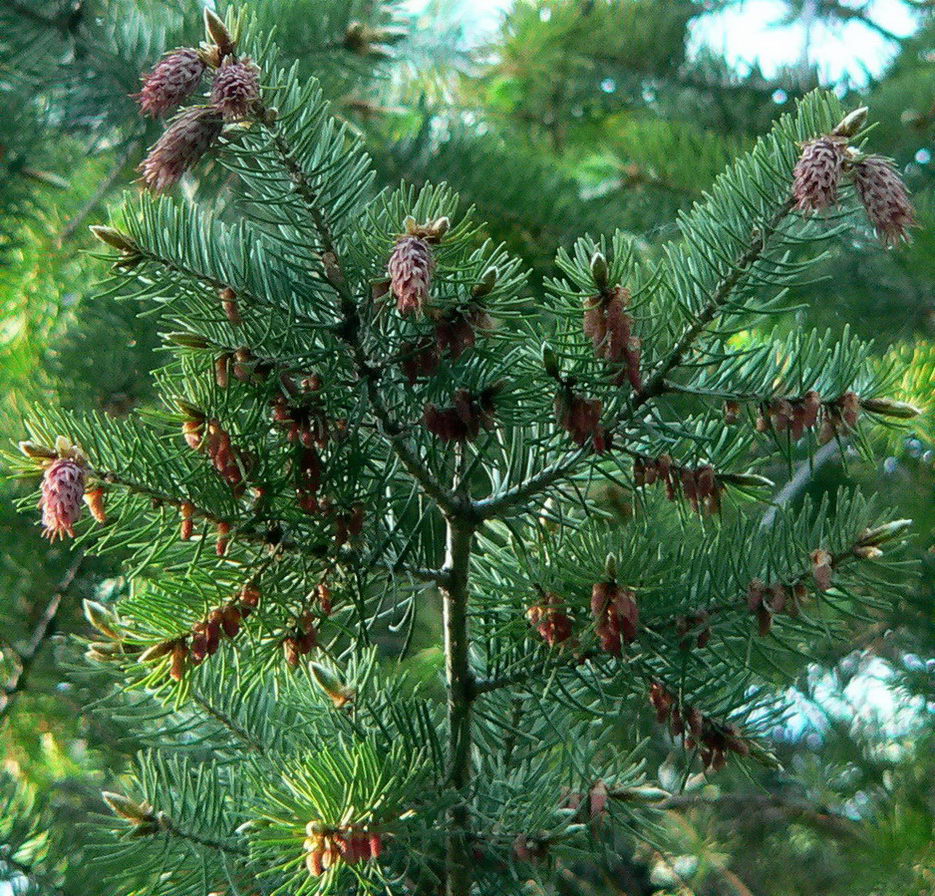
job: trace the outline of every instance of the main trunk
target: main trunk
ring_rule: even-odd
[[[473,683],[468,654],[467,585],[473,530],[457,520],[449,519],[447,528],[446,581],[444,589],[444,618],[449,739],[449,778],[451,785],[462,792],[465,798],[452,807],[449,818],[446,863],[446,896],[468,896],[471,888],[470,813],[465,792],[471,780],[471,708]]]

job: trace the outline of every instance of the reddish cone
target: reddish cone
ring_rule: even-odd
[[[170,125],[150,151],[141,166],[143,180],[147,187],[155,192],[165,191],[173,185],[202,158],[220,134],[223,126],[223,120],[219,112],[211,108],[195,107],[182,112]]]
[[[74,537],[74,525],[80,517],[82,512],[86,477],[85,467],[73,458],[65,457],[56,460],[46,469],[41,487],[42,495],[39,506],[42,510],[43,533],[51,542],[66,535]]]
[[[826,136],[809,142],[804,145],[801,156],[794,169],[793,195],[797,208],[803,212],[811,212],[823,210],[835,204],[837,200],[838,187],[846,143],[844,140]]]
[[[226,61],[217,72],[211,89],[211,102],[220,113],[228,120],[245,118],[254,107],[260,98],[259,69],[248,58],[241,61]]]
[[[884,157],[872,155],[866,157],[854,165],[853,174],[855,187],[871,223],[885,245],[895,245],[902,241],[909,241],[908,228],[915,224],[915,216],[908,192],[893,163]]]
[[[399,239],[388,263],[388,271],[390,278],[392,291],[396,298],[398,312],[403,315],[413,312],[417,314],[421,312],[428,299],[432,273],[435,265],[431,249],[427,242],[419,237],[409,235]]]
[[[183,48],[166,55],[144,78],[144,84],[139,94],[135,95],[143,114],[158,117],[173,109],[197,90],[206,66],[194,49]]]

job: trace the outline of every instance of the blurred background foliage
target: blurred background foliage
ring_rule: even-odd
[[[799,311],[774,322],[779,330],[847,325],[873,342],[880,357],[907,365],[903,391],[928,410],[914,433],[891,444],[871,486],[916,524],[918,561],[906,570],[911,594],[857,625],[846,653],[811,657],[809,672],[789,692],[789,717],[773,734],[782,768],[749,779],[729,770],[715,784],[693,779],[669,800],[652,831],[607,831],[604,861],[563,870],[563,894],[872,894],[900,896],[935,893],[935,552],[935,462],[931,395],[935,372],[935,18],[926,0],[904,0],[916,30],[896,38],[868,3],[798,0],[784,4],[787,21],[865,27],[882,36],[891,59],[859,82],[831,83],[849,106],[868,104],[878,125],[873,146],[893,156],[913,192],[921,226],[912,244],[886,253],[865,251],[872,234],[842,234],[818,281],[798,291]],[[383,184],[447,180],[487,224],[489,235],[523,257],[538,280],[554,273],[553,253],[582,234],[624,229],[637,236],[646,255],[658,254],[679,213],[701,195],[730,158],[820,79],[821,45],[768,76],[692,39],[700,22],[742,2],[725,0],[516,0],[496,28],[477,37],[475,4],[433,0],[416,14],[409,3],[374,0],[255,0],[250,6],[303,73],[318,76],[336,111],[365,136]],[[152,374],[162,361],[149,317],[96,291],[102,271],[85,225],[108,218],[158,126],[139,118],[132,98],[142,69],[199,31],[200,3],[193,0],[0,0],[0,391],[0,432],[11,441],[19,436],[21,408],[32,401],[121,415],[149,401]],[[84,670],[73,635],[88,635],[80,600],[121,588],[119,568],[41,541],[36,519],[13,509],[27,486],[11,478],[0,489],[0,893],[83,894],[102,892],[84,858],[82,822],[103,808],[98,795],[138,746],[114,716],[95,707],[112,684]],[[810,469],[791,454],[774,474],[783,503],[819,496],[853,481],[846,455],[824,450]],[[225,175],[208,167],[184,189],[209,194],[225,209]],[[677,791],[664,737],[655,732],[659,782]]]

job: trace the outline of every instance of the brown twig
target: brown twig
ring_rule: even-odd
[[[55,633],[57,617],[62,600],[77,576],[84,558],[83,553],[79,551],[76,555],[36,624],[25,648],[18,652],[16,669],[0,694],[0,717],[6,713],[17,694],[26,689],[28,676],[44,644]]]

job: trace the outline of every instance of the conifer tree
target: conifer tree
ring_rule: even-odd
[[[266,32],[247,16],[207,14],[205,42],[153,66],[140,98],[150,112],[187,102],[167,124],[142,165],[146,185],[165,192],[206,159],[226,167],[238,202],[219,217],[209,202],[143,196],[95,233],[112,251],[114,299],[156,302],[154,321],[173,357],[157,376],[163,410],[119,420],[36,407],[28,420],[22,471],[41,474],[41,520],[50,539],[75,536],[88,552],[127,556],[128,588],[113,605],[89,602],[85,612],[101,634],[88,653],[136,695],[123,712],[153,746],[140,754],[134,775],[104,794],[117,820],[103,837],[99,868],[125,892],[331,892],[520,893],[531,877],[549,889],[565,863],[594,849],[604,826],[644,827],[665,795],[645,774],[635,720],[653,716],[684,749],[684,770],[715,774],[728,762],[773,763],[758,737],[775,721],[772,692],[814,647],[891,590],[907,525],[855,492],[760,521],[768,482],[754,466],[793,444],[807,451],[916,414],[895,392],[900,370],[881,367],[850,333],[753,339],[747,329],[782,308],[786,290],[808,278],[823,244],[852,223],[860,203],[885,241],[908,238],[914,211],[893,167],[869,148],[863,108],[848,114],[831,94],[811,93],[719,177],[706,199],[679,217],[679,235],[655,261],[622,234],[582,238],[556,256],[561,276],[529,290],[523,270],[443,185],[374,192],[370,161],[354,133],[331,118],[318,85],[281,66]],[[444,693],[406,672],[411,636],[437,596],[442,606]]]

